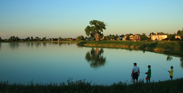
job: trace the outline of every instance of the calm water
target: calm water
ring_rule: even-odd
[[[9,83],[18,83],[27,84],[32,81],[35,83],[43,83],[43,84],[47,83],[54,82],[58,83],[65,82],[70,78],[74,81],[84,79],[87,81],[92,81],[93,84],[108,85],[120,82],[118,81],[126,82],[131,85],[131,73],[134,61],[138,63],[137,64],[140,68],[141,73],[138,79],[145,80],[146,74],[143,74],[148,70],[147,65],[151,65],[152,73],[151,80],[155,82],[159,81],[170,80],[168,70],[170,70],[170,66],[174,66],[174,79],[183,78],[183,58],[179,57],[169,56],[162,54],[155,53],[151,52],[147,52],[131,50],[131,51],[123,49],[96,48],[84,47],[79,47],[75,44],[67,43],[0,43],[0,81],[9,81]]]

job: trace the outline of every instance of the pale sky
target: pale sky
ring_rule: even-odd
[[[11,36],[17,36],[21,38],[31,37],[31,36],[35,37],[37,36],[41,38],[44,37],[50,38],[54,37],[56,38],[61,37],[65,38],[72,37],[74,38],[81,35],[86,36],[84,29],[88,24],[89,26],[89,21],[93,20],[97,20],[102,21],[107,25],[103,33],[105,36],[111,34],[118,34],[118,35],[131,33],[134,34],[141,34],[143,33],[148,34],[152,32],[162,32],[171,34],[175,33],[183,28],[183,0],[0,0],[0,37],[3,39],[8,38]]]

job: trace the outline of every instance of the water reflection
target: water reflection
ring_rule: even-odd
[[[27,47],[31,47],[29,46],[33,47],[34,46],[38,47],[42,46],[46,47],[46,45],[60,45],[58,46],[65,45],[69,45],[74,44],[76,43],[66,42],[32,42],[28,43],[24,43]],[[9,43],[10,48],[13,49],[18,49],[19,48],[19,44],[21,43]],[[0,49],[1,47],[1,42],[0,44]]]
[[[37,47],[41,46],[41,43],[37,43],[35,44],[36,46]]]
[[[182,68],[183,70],[183,56],[180,60],[180,65]]]
[[[103,66],[106,62],[106,58],[102,56],[104,55],[101,55],[105,52],[104,51],[101,47],[101,49],[97,48],[96,49],[92,48],[91,51],[86,53],[85,59],[89,62],[91,67],[93,68],[97,68]]]
[[[30,47],[31,43],[26,43],[26,46],[29,47]]]
[[[166,60],[169,61],[171,61],[173,58],[169,55],[168,55]]]
[[[143,49],[143,53],[145,53],[145,49]]]
[[[18,49],[19,45],[19,43],[9,43],[11,49]]]
[[[46,47],[46,43],[44,42],[42,43],[44,47]]]
[[[115,48],[92,48],[86,47],[78,48],[75,44],[58,42],[58,43],[47,42],[43,42],[36,44],[39,42],[22,42],[24,43],[13,44],[5,43],[1,43],[0,58],[1,59],[0,64],[0,76],[1,74],[0,81],[9,81],[12,83],[18,83],[20,82],[26,84],[32,80],[36,83],[43,83],[43,84],[47,83],[54,82],[58,83],[67,81],[69,77],[73,77],[74,80],[78,80],[86,78],[88,80],[92,80],[93,83],[100,84],[111,84],[116,83],[119,81],[126,82],[130,83],[131,78],[129,74],[133,63],[136,59],[142,71],[143,72],[147,70],[147,65],[152,65],[152,71],[153,78],[152,76],[152,81],[156,82],[165,80],[169,80],[168,72],[162,69],[159,65],[169,70],[170,65],[175,67],[174,79],[183,77],[183,74],[179,74],[183,69],[183,58],[171,55],[170,56],[153,52],[145,51],[145,55],[141,50],[134,50]],[[145,80],[146,74],[141,74],[139,79]],[[171,62],[167,62],[167,57],[169,61],[171,58]],[[10,48],[19,48],[14,50]],[[58,60],[62,60],[59,63]],[[105,55],[104,53],[105,50]]]

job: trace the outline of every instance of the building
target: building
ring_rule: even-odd
[[[136,42],[136,40],[140,41],[141,40],[140,35],[141,34],[134,34],[136,35],[131,35],[130,34],[129,39],[133,41],[135,40]]]
[[[175,39],[180,39],[181,41],[181,36],[179,35],[175,35]]]
[[[151,35],[146,35],[149,40],[151,37]]]
[[[133,41],[134,39],[134,35],[130,35],[129,38],[129,39]]]
[[[128,34],[126,34],[123,38],[122,40],[125,41],[127,40]]]
[[[155,41],[153,40],[159,40],[160,41],[164,39],[168,38],[168,35],[162,32],[159,32],[155,34],[156,35],[151,34],[151,40]]]

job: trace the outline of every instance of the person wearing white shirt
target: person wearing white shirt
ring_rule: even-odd
[[[138,84],[138,78],[140,71],[139,66],[138,68],[137,63],[134,63],[134,67],[132,69],[132,74],[131,75],[133,79],[133,84],[135,83],[135,79]]]

